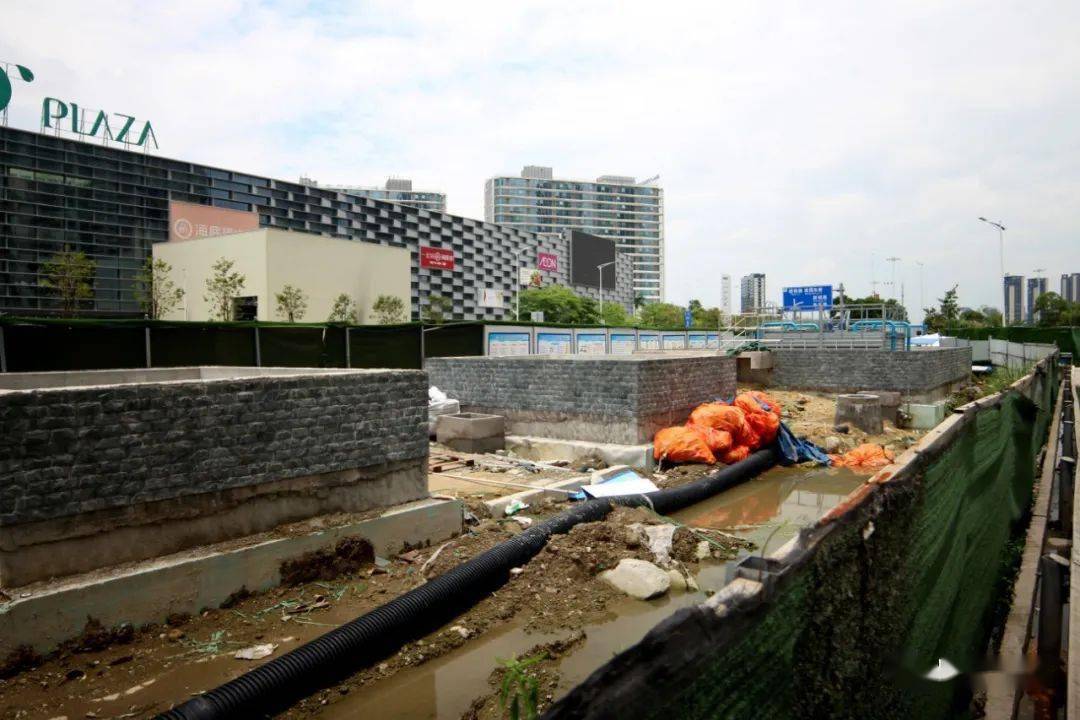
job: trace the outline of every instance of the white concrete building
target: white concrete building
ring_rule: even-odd
[[[234,262],[234,269],[246,278],[243,289],[234,300],[234,306],[242,313],[239,319],[270,321],[285,320],[276,313],[276,296],[287,284],[301,289],[306,296],[307,310],[301,321],[326,322],[336,298],[344,292],[356,303],[359,324],[374,323],[372,305],[381,294],[399,297],[404,303],[404,322],[411,316],[410,287],[410,253],[408,249],[273,229],[260,230],[153,245],[153,257],[171,264],[171,280],[185,291],[184,301],[164,319],[203,321],[211,319],[212,309],[206,298],[206,282],[216,261],[225,258]]]

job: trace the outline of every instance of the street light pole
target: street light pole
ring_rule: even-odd
[[[514,273],[515,277],[511,281],[514,282],[515,292],[515,313],[514,322],[520,322],[520,250],[515,250],[513,253],[515,261],[514,264]]]
[[[925,310],[924,287],[924,263],[921,261],[915,261],[919,268],[920,290],[920,305],[919,307],[920,311]]]
[[[598,265],[597,267],[599,275],[600,285],[600,318],[602,326],[606,324],[603,313],[603,268],[615,264],[615,261],[611,261]]]
[[[1008,299],[1005,294],[1004,285],[1005,272],[1004,267],[1004,245],[1003,234],[1006,228],[1002,223],[989,220],[985,217],[980,216],[978,219],[996,228],[999,236],[999,250],[1000,274],[1002,282],[1003,300],[1003,311],[1002,318],[1003,326],[1008,326]]]

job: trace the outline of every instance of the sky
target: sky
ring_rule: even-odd
[[[1056,291],[1061,272],[1080,272],[1080,2],[728,2],[445,2],[251,2],[243,0],[187,0],[175,3],[10,0],[0,27],[0,60],[30,66],[36,81],[14,87],[9,125],[35,130],[44,95],[153,122],[161,155],[294,181],[302,174],[326,183],[377,185],[391,175],[412,178],[416,187],[445,191],[450,212],[483,218],[483,181],[531,164],[552,166],[557,177],[592,179],[604,173],[659,178],[665,194],[667,301],[720,304],[720,275],[732,275],[735,310],[740,275],[766,272],[769,299],[779,301],[782,286],[843,283],[851,295],[901,296],[914,317],[955,284],[963,306],[1002,304],[998,236],[979,215],[1005,224],[1005,272],[1031,276],[1041,267]]]

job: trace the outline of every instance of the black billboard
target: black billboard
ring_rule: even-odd
[[[616,255],[616,244],[614,240],[571,229],[570,248],[571,274],[571,284],[595,287],[600,287],[600,274],[597,267],[603,264],[615,261]],[[612,289],[615,285],[615,265],[603,268],[604,286]]]

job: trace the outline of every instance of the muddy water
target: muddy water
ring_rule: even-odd
[[[525,652],[534,646],[569,635],[526,633],[517,622],[507,626],[434,661],[402,671],[387,679],[328,705],[318,716],[330,720],[342,720],[361,717],[376,717],[389,720],[457,720],[469,707],[473,700],[492,691],[487,679],[501,660]],[[657,600],[644,602],[627,599],[610,606],[613,620],[585,627],[586,641],[560,663],[560,693],[568,690],[613,656],[639,641],[649,629],[679,608],[700,603],[706,598],[703,592],[673,594]]]
[[[800,528],[812,523],[838,504],[853,490],[863,484],[868,477],[844,468],[782,468],[778,467],[710,499],[673,514],[674,519],[691,526],[718,529],[749,540],[757,546],[752,552],[757,555],[769,554],[795,536]],[[703,589],[717,589],[733,579],[735,563],[748,553],[744,550],[737,559],[727,563],[704,567],[696,578]]]
[[[500,659],[511,657],[559,636],[526,633],[519,624],[511,624],[425,665],[402,671],[388,679],[332,703],[318,717],[337,720],[358,717],[376,717],[392,719],[458,720],[474,699],[492,691],[487,679]],[[703,503],[677,513],[675,518],[685,524],[721,529],[746,538],[771,551],[840,502],[852,490],[864,482],[865,477],[840,469],[777,468]],[[697,577],[702,591],[694,593],[676,593],[654,601],[642,602],[629,599],[611,606],[613,620],[585,627],[586,641],[560,662],[560,692],[566,692],[611,658],[640,640],[652,627],[678,609],[705,601],[707,590],[716,590],[729,580],[734,562],[704,567]]]

